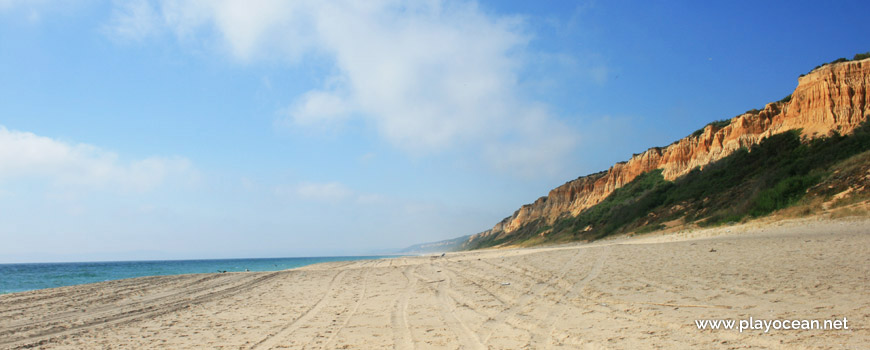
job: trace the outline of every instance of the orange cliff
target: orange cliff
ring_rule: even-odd
[[[742,147],[749,147],[760,142],[765,137],[794,129],[802,129],[802,134],[807,137],[825,136],[835,131],[847,135],[866,119],[870,118],[870,59],[855,61],[825,65],[798,79],[798,85],[788,102],[769,103],[762,111],[751,111],[731,119],[729,125],[720,128],[713,125],[706,126],[699,135],[688,136],[666,147],[655,147],[634,156],[626,162],[617,163],[606,171],[581,177],[556,188],[533,203],[524,205],[511,216],[504,219],[491,229],[472,236],[468,242],[495,235],[497,239],[508,237],[515,231],[527,224],[540,220],[545,224],[552,224],[557,218],[567,215],[575,216],[584,210],[600,202],[616,189],[628,183],[641,174],[651,170],[662,169],[665,179],[672,180],[686,174],[696,167],[701,167],[727,156]]]

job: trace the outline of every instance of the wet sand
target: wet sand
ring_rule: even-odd
[[[320,264],[287,271],[149,277],[12,294],[0,295],[0,348],[89,349],[518,349],[670,349],[689,348],[830,349],[866,347],[870,340],[870,220],[817,221],[804,219],[772,224],[747,224],[681,234],[615,239],[592,244],[534,249],[493,250],[432,256]],[[849,330],[773,330],[769,331],[697,330],[695,319],[848,319]]]

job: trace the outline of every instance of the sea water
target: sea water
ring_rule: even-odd
[[[200,260],[132,261],[110,262],[44,263],[0,264],[0,294],[19,292],[32,290],[147,276],[170,275],[198,273],[214,273],[222,271],[233,272],[248,271],[275,271],[294,268],[322,262],[364,260],[385,258],[389,256],[345,256],[343,257],[306,257],[284,258],[232,259]]]

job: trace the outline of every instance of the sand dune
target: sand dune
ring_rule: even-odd
[[[235,273],[150,277],[5,295],[0,296],[0,348],[99,349],[169,348],[182,349],[512,349],[767,348],[773,349],[860,348],[870,344],[870,220],[824,221],[801,220],[763,226],[753,224],[675,235],[612,240],[595,244],[537,249],[496,250],[421,257],[320,264],[294,270],[268,273]],[[769,331],[697,330],[694,319],[849,319],[850,330],[774,330]]]

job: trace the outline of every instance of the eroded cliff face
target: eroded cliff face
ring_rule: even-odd
[[[554,189],[546,196],[524,206],[489,230],[470,237],[469,242],[494,235],[497,239],[506,237],[523,226],[535,222],[550,224],[560,217],[568,215],[573,216],[600,202],[616,189],[626,184],[642,173],[656,169],[662,169],[664,178],[671,180],[684,175],[696,167],[702,167],[727,156],[742,147],[749,147],[760,142],[765,137],[794,129],[802,129],[803,136],[812,138],[827,135],[835,131],[847,135],[862,122],[870,117],[870,89],[870,59],[823,66],[798,79],[798,86],[793,93],[790,101],[770,103],[762,111],[754,111],[732,118],[729,125],[720,128],[713,125],[706,126],[701,134],[686,137],[664,148],[656,147],[634,156],[626,162],[617,163],[606,171],[578,178]]]

